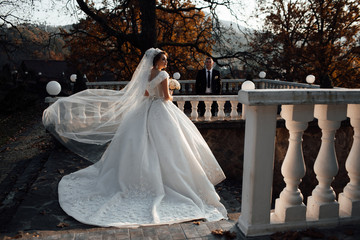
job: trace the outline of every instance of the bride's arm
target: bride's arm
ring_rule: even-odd
[[[168,85],[168,78],[167,78],[161,82],[162,88],[164,95],[164,99],[167,100],[172,101],[173,99],[174,98],[170,95]]]

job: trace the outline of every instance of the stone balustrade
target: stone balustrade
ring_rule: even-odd
[[[301,83],[290,82],[273,80],[267,79],[253,79],[257,89],[287,89],[310,88],[319,88],[319,85],[312,85]],[[224,94],[236,94],[241,88],[241,84],[247,80],[243,79],[222,79],[221,82],[222,82],[221,93]],[[125,87],[128,81],[113,81],[109,82],[86,82],[88,89],[106,89],[119,90]],[[180,86],[181,84],[181,89],[175,91],[175,94],[195,94],[195,80],[179,80]]]
[[[250,236],[264,235],[280,231],[304,229],[310,227],[328,227],[360,222],[360,89],[297,89],[291,90],[259,89],[257,90],[241,90],[238,95],[240,103],[246,106],[245,140],[244,149],[243,183],[241,214],[238,221],[238,226],[245,235]],[[302,140],[303,132],[314,118],[317,118],[318,125],[322,132],[321,145],[314,165],[314,169],[318,183],[305,205],[302,194],[298,187],[304,176],[306,169],[302,147]],[[354,130],[353,145],[346,161],[346,167],[350,181],[337,199],[331,184],[338,171],[338,166],[334,144],[335,134],[341,122],[350,117],[350,123]],[[289,132],[289,146],[282,165],[281,171],[286,185],[279,197],[275,202],[275,208],[271,209],[272,188],[277,112],[279,104],[281,107],[281,115]]]
[[[194,122],[201,121],[212,121],[233,120],[238,120],[242,118],[242,108],[237,105],[239,105],[238,96],[236,95],[174,95],[173,98],[174,103]],[[50,105],[62,97],[46,97],[44,101]],[[199,106],[198,108],[200,102],[204,102],[205,107],[203,116],[199,116]],[[71,122],[72,115],[68,113],[68,116],[65,116],[67,120]],[[230,105],[226,112],[225,107],[226,102]],[[102,113],[100,105],[98,109],[99,114]],[[217,107],[216,111],[211,111],[216,105]],[[190,104],[186,109],[185,104]],[[83,119],[87,118],[84,115]],[[98,117],[101,118],[101,116]]]

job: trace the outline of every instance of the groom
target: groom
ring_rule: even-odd
[[[205,68],[201,70],[198,71],[196,78],[195,88],[197,96],[198,95],[216,95],[220,94],[221,87],[221,83],[220,72],[214,69],[213,68],[214,63],[212,58],[211,57],[207,57],[205,61]],[[200,116],[203,116],[205,112],[205,105],[203,101],[200,101],[198,107]],[[212,115],[215,116],[215,112],[217,112],[217,104],[213,102],[212,107]]]
[[[212,68],[214,63],[212,58],[211,57],[207,57],[205,61],[205,68],[201,70],[198,71],[196,78],[196,82],[195,86],[197,95],[211,94],[214,95],[220,94],[221,85],[220,72]]]

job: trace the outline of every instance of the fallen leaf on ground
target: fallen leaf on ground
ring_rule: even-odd
[[[217,230],[213,230],[211,233],[216,236],[223,236],[227,239],[235,239],[237,235],[236,236],[236,232],[226,231],[225,231],[221,229],[215,229]]]
[[[211,230],[211,234],[216,235],[223,235],[224,231],[221,229],[217,229],[212,231]]]
[[[68,227],[70,225],[67,223],[61,222],[56,226],[60,228]]]

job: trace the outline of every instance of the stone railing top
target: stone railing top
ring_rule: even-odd
[[[238,95],[173,95],[173,101],[238,101]],[[63,98],[64,97],[60,97],[56,96],[58,97],[46,97],[45,99],[45,103],[50,103],[50,104],[55,102],[59,99]]]
[[[238,100],[238,96],[236,95],[173,95],[173,101],[234,101],[232,100],[236,101]]]
[[[245,90],[240,90],[238,93],[238,99],[240,103],[252,106],[261,105],[287,105],[310,104],[360,104],[360,89],[351,89],[338,88],[334,89],[267,89]]]

